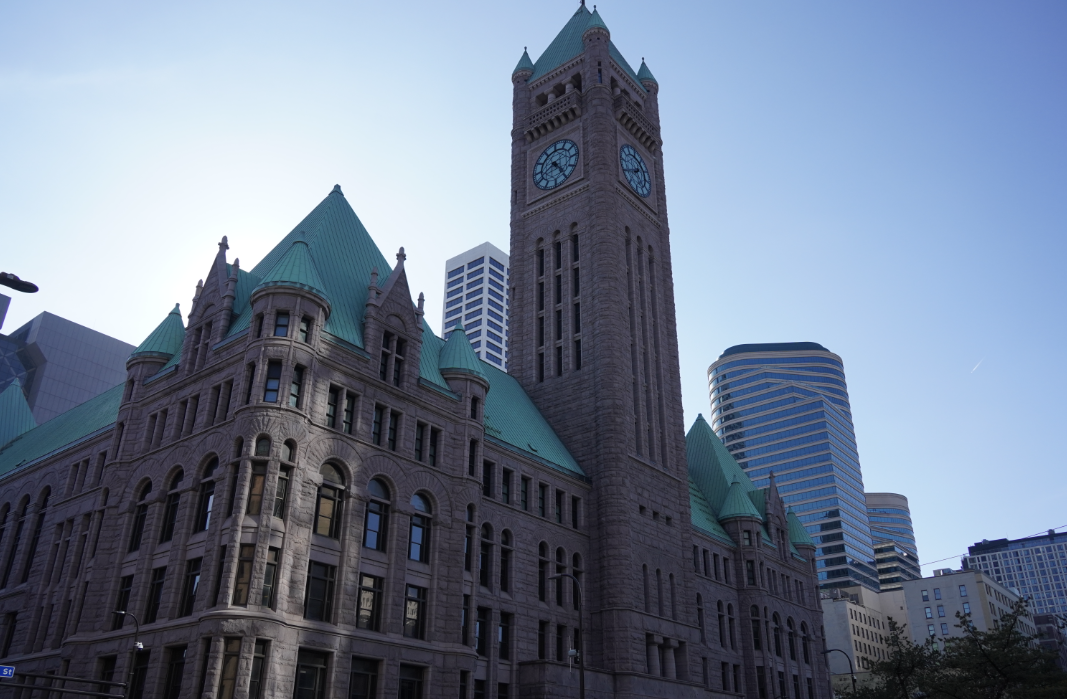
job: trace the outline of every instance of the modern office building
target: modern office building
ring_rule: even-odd
[[[823,588],[860,584],[877,592],[880,588],[842,359],[815,342],[738,345],[727,349],[708,370],[713,429],[758,487],[773,482],[819,546],[818,557],[819,580]]]
[[[850,687],[850,670],[854,668],[861,683],[870,680],[874,664],[887,658],[889,653],[887,642],[889,636],[888,625],[881,608],[882,600],[880,594],[859,584],[848,588],[838,587],[820,591],[820,599],[823,612],[827,647],[841,650],[851,661],[851,665],[841,654],[830,653],[827,657],[835,690],[842,690]]]
[[[535,63],[525,52],[512,74],[511,256],[513,299],[510,375],[477,357],[464,330],[435,336],[408,284],[403,247],[391,266],[337,186],[250,270],[228,257],[229,240],[203,255],[203,281],[186,316],[173,309],[129,357],[126,377],[109,391],[0,446],[0,656],[18,672],[67,674],[94,681],[131,677],[130,698],[388,697],[401,699],[578,697],[580,676],[596,699],[724,699],[778,697],[830,699],[812,540],[773,487],[756,488],[703,419],[684,429],[657,81],[643,62],[635,72],[616,49],[601,15],[582,4]],[[540,338],[541,319],[563,316],[562,331]]]
[[[509,296],[510,268],[509,256],[491,243],[486,242],[448,260],[445,266],[444,299],[442,334],[446,339],[454,327],[461,322],[478,357],[506,371],[508,355],[510,300]]]
[[[1046,614],[1034,614],[1034,622],[1038,632],[1038,642],[1041,647],[1055,656],[1057,664],[1061,670],[1067,671],[1067,634],[1065,630],[1067,626],[1067,618],[1057,614]]]
[[[867,510],[870,524],[881,591],[898,589],[903,581],[922,577],[908,501],[905,496],[893,493],[866,493]]]
[[[43,312],[8,335],[0,335],[0,392],[17,379],[37,424],[41,424],[98,395],[124,380],[126,373],[126,361],[134,347],[126,343],[48,312]]]
[[[1014,588],[1032,600],[1031,609],[1035,614],[1054,614],[1067,615],[1067,532],[1058,533],[1050,529],[1047,534],[1012,540],[1005,539],[985,540],[968,547],[968,555],[962,559],[962,568],[982,571],[1003,585]]]

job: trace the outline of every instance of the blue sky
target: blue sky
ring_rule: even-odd
[[[686,423],[708,409],[705,369],[727,346],[750,342],[815,340],[844,358],[867,490],[901,492],[910,498],[923,561],[955,556],[979,539],[1024,536],[1067,524],[1067,481],[1061,447],[1067,390],[1064,259],[1067,247],[1067,6],[1060,2],[739,2],[643,3],[620,0],[597,3],[617,46],[635,67],[643,56],[659,80]],[[5,331],[46,309],[135,344],[179,301],[185,310],[223,235],[248,269],[338,183],[388,258],[403,244],[412,287],[427,292],[427,318],[440,319],[443,260],[485,239],[507,249],[511,71],[526,45],[535,59],[573,12],[576,2],[389,3],[6,3],[0,6],[0,268],[39,283],[40,294],[14,296]]]

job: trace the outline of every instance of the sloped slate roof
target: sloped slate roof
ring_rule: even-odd
[[[533,73],[529,81],[535,81],[582,53],[584,49],[582,37],[587,30],[593,27],[607,28],[597,11],[591,12],[582,4],[533,65]],[[609,40],[609,56],[633,78],[638,86],[643,90],[636,74],[614,45]]]
[[[524,47],[524,51],[512,74],[513,75],[521,71],[529,71],[532,73],[534,69],[534,65],[526,49]]]
[[[124,388],[121,384],[17,437],[0,450],[0,476],[10,473],[21,465],[29,463],[58,450],[71,446],[85,438],[114,425],[120,404]]]
[[[489,381],[481,367],[483,364],[474,351],[461,324],[457,324],[442,348],[439,357],[439,372],[450,371],[467,373]]]
[[[692,525],[731,546],[737,546],[717,521],[717,517],[712,511],[706,500],[694,482],[690,478],[689,483],[691,514]]]
[[[789,538],[791,543],[811,546],[815,548],[816,544],[791,508],[787,512],[787,518]]]
[[[322,284],[330,294],[331,312],[324,331],[358,347],[363,348],[363,321],[371,270],[377,268],[380,278],[387,278],[392,269],[345,198],[339,186],[335,186],[332,192],[251,270],[251,274],[261,280],[274,268],[297,240],[305,241],[313,259]],[[250,327],[252,310],[246,300],[239,308],[235,301],[234,311],[239,315],[229,330],[230,336]]]
[[[26,400],[19,380],[17,376],[0,394],[0,447],[1,447],[20,435],[36,427],[36,421]]]
[[[180,305],[176,304],[174,308],[143,342],[132,352],[131,357],[144,356],[157,356],[169,359],[180,352],[185,334],[185,328],[181,318]]]
[[[491,385],[486,396],[484,412],[484,427],[486,435],[512,446],[561,471],[584,477],[584,472],[524,391],[513,377],[485,362],[481,362],[483,370]]]
[[[658,85],[658,82],[652,74],[643,58],[642,62],[637,74],[638,81],[649,81]]]
[[[726,498],[718,515],[718,519],[722,520],[735,517],[753,517],[762,520],[760,513],[749,497],[747,492],[739,480],[734,480],[729,489]]]
[[[732,482],[737,479],[747,486],[746,491],[755,489],[747,475],[736,462],[701,415],[698,416],[686,437],[686,448],[689,476],[702,492],[712,510],[717,513],[722,509]]]
[[[278,286],[286,286],[306,290],[316,294],[329,303],[329,296],[308,246],[305,240],[299,239],[294,241],[278,262],[264,277],[256,289]]]

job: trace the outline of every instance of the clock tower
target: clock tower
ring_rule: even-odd
[[[689,607],[690,512],[662,146],[658,108],[658,83],[643,61],[636,73],[611,41],[611,34],[599,14],[582,5],[535,63],[525,51],[513,74],[510,369],[593,483],[588,511],[590,569],[586,571],[587,659],[591,667],[613,673],[646,673],[653,662],[686,654],[663,653],[691,636],[695,614]],[[686,674],[683,668],[671,668],[678,678]]]

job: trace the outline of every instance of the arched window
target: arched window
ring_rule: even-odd
[[[371,498],[367,505],[364,527],[363,545],[368,548],[381,551],[385,550],[387,537],[389,502],[391,498],[388,486],[379,479],[375,478],[368,483],[368,491]]]
[[[658,615],[662,617],[664,614],[664,597],[663,588],[662,573],[660,569],[656,569],[657,602],[658,605],[657,610]]]
[[[269,457],[270,453],[271,441],[269,437],[265,436],[261,436],[256,440],[255,447],[255,456]]]
[[[140,491],[137,499],[138,503],[135,508],[130,542],[128,548],[128,552],[133,552],[139,550],[142,540],[143,532],[147,516],[148,506],[147,498],[153,488],[150,481],[144,485]]]
[[[548,558],[548,545],[544,542],[540,542],[538,553],[539,557],[538,568],[538,596],[540,601],[547,602],[547,589],[548,567],[549,563]]]
[[[242,437],[238,437],[235,441],[234,446],[234,450],[233,459],[239,459],[243,455],[244,441]]]
[[[566,573],[566,555],[564,549],[561,547],[556,549],[555,591],[556,605],[561,607],[565,606],[564,593],[564,579],[563,574]]]
[[[29,504],[29,500],[27,496],[20,507],[17,521],[12,544],[9,554],[3,577],[0,581],[0,589],[6,588],[9,581],[9,578],[15,564],[17,552],[24,526]]]
[[[344,477],[338,468],[332,464],[326,463],[319,468],[323,481],[318,490],[316,508],[314,533],[323,536],[336,539],[340,539],[343,503]]]
[[[781,628],[780,623],[780,618],[776,612],[772,617],[774,648],[776,656],[781,657],[782,655]]]
[[[184,471],[180,468],[172,479],[169,488],[159,542],[162,543],[172,540],[179,509],[181,495],[179,491],[184,475]]]
[[[475,510],[473,504],[469,504],[466,509],[466,521],[464,545],[464,570],[468,572],[472,572],[473,545],[474,533],[473,523],[475,518]]]
[[[723,648],[727,648],[726,639],[726,618],[724,612],[724,606],[721,600],[717,602],[717,614],[718,630],[720,646]]]
[[[195,525],[195,532],[204,531],[209,528],[213,509],[215,489],[215,474],[219,461],[217,457],[212,457],[205,467],[199,486],[199,491],[197,511],[197,519]]]
[[[575,552],[572,557],[572,573],[575,579],[572,582],[572,598],[574,609],[581,612],[582,595],[580,587],[580,582],[582,578],[583,567],[581,554]]]
[[[753,639],[753,646],[754,650],[762,650],[761,625],[759,610],[758,606],[753,605],[750,609],[752,635]]]
[[[728,621],[730,648],[736,650],[736,644],[735,625],[734,612],[732,604],[727,604],[727,611]]]
[[[697,616],[699,632],[700,632],[700,639],[702,643],[706,643],[705,612],[702,597],[699,593],[696,598]]]
[[[788,639],[789,658],[794,661],[797,661],[796,648],[796,632],[794,622],[792,618],[787,619]]]
[[[808,629],[806,623],[801,623],[802,641],[802,651],[803,659],[806,664],[810,664],[810,639]]]
[[[417,493],[411,499],[410,504],[416,512],[411,518],[409,542],[409,559],[425,563],[429,563],[431,520],[432,510],[430,502],[424,495]]]
[[[296,458],[297,446],[295,441],[291,440],[285,440],[283,450],[282,459],[289,462],[295,462]]]
[[[30,574],[34,558],[39,544],[44,525],[51,489],[46,487],[39,498],[38,513],[35,527],[24,565],[21,582],[24,583],[28,581]],[[147,490],[150,491],[151,487],[149,483]]]
[[[644,609],[645,613],[650,613],[650,588],[649,573],[647,564],[642,565],[643,581],[643,587]]]
[[[479,560],[479,584],[484,587],[491,588],[491,566],[493,542],[493,533],[492,528],[487,522],[481,526],[481,536]]]
[[[677,620],[676,596],[674,575],[672,573],[668,575],[669,581],[670,605],[671,619]]]
[[[506,592],[510,590],[510,569],[512,552],[511,548],[512,544],[512,536],[509,530],[504,530],[501,534],[500,565],[499,572],[499,591]]]

